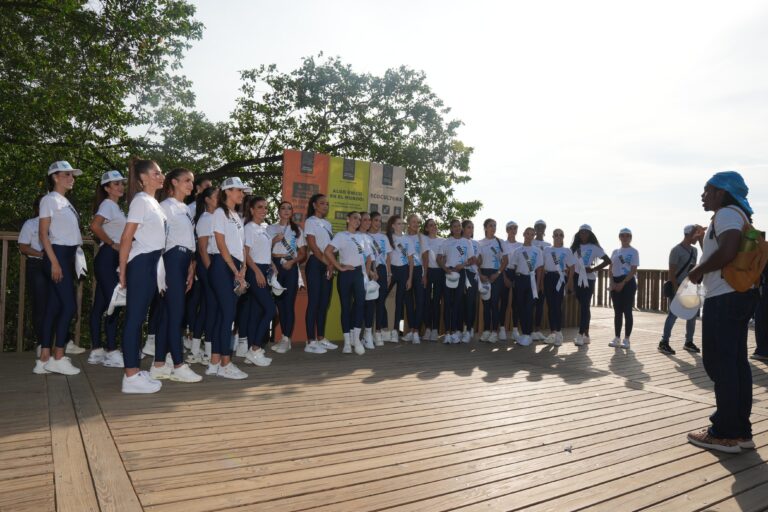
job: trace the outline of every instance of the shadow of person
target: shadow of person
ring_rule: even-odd
[[[635,352],[630,349],[626,349],[616,348],[609,362],[608,369],[610,373],[624,378],[626,386],[636,389],[636,386],[629,386],[629,382],[640,384],[640,389],[644,388],[643,383],[650,381],[650,375],[643,370],[644,366],[637,358]]]
[[[740,455],[730,456],[725,454],[719,455],[719,463],[726,469],[733,479],[731,486],[731,501],[735,501],[737,505],[735,509],[740,511],[761,510],[766,510],[766,496],[768,496],[768,484],[768,464],[757,450],[750,449],[743,451]]]

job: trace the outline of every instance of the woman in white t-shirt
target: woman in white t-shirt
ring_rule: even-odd
[[[579,331],[574,341],[575,345],[579,346],[590,343],[589,332],[589,327],[591,316],[590,307],[595,288],[596,272],[604,268],[610,264],[610,258],[605,254],[591,228],[588,224],[582,224],[575,236],[571,248],[576,260],[576,281],[575,291],[580,309]],[[598,260],[602,261],[594,267]]]
[[[258,366],[269,366],[272,360],[266,356],[265,350],[269,328],[276,311],[276,307],[269,283],[269,277],[277,272],[272,260],[273,236],[263,224],[267,214],[267,202],[265,198],[258,196],[251,196],[244,205],[245,217],[245,254],[247,267],[246,274],[246,279],[249,285],[249,289],[247,337],[249,348],[245,354],[246,361]]]
[[[217,303],[211,359],[205,375],[216,375],[224,378],[235,379],[247,379],[247,374],[239,369],[232,360],[232,328],[237,311],[238,293],[244,293],[248,285],[245,280],[244,229],[241,219],[236,210],[237,206],[242,203],[245,193],[250,193],[251,189],[245,186],[238,177],[225,179],[220,187],[218,207],[214,212],[212,221],[215,246],[211,248],[211,264],[209,268],[209,278]]]
[[[48,289],[48,279],[43,267],[43,248],[40,242],[39,231],[39,208],[43,196],[38,196],[33,203],[33,209],[35,216],[25,221],[19,233],[18,243],[21,254],[27,257],[25,271],[26,288],[30,297],[32,309],[30,320],[35,332],[35,343],[39,343],[43,336],[42,324]]]
[[[464,342],[460,332],[463,326],[463,320],[465,304],[464,298],[466,287],[466,267],[473,264],[475,260],[474,247],[470,240],[463,237],[461,220],[453,219],[450,223],[450,237],[441,244],[441,250],[437,260],[446,275],[446,285],[444,289],[444,321],[446,333],[443,343],[448,344]]]
[[[88,364],[101,364],[107,367],[124,368],[122,352],[117,349],[117,333],[118,313],[117,309],[110,315],[104,316],[118,282],[119,250],[119,242],[126,223],[126,215],[118,204],[125,191],[125,178],[118,170],[104,172],[96,189],[94,205],[94,215],[90,228],[100,246],[94,260],[94,273],[96,280],[93,305],[90,313],[91,349],[88,359]],[[104,319],[107,342],[105,350],[102,346],[101,326]]]
[[[281,201],[278,211],[279,221],[269,227],[268,231],[272,237],[272,261],[277,270],[277,281],[286,289],[275,300],[279,316],[282,338],[272,346],[273,350],[279,353],[284,353],[291,349],[291,340],[295,324],[295,308],[296,298],[299,287],[300,265],[306,261],[307,252],[305,235],[301,229],[293,220],[294,211],[292,204],[288,201]]]
[[[405,303],[408,319],[409,331],[403,339],[419,345],[420,341],[419,333],[423,320],[425,304],[426,274],[423,267],[422,254],[424,245],[424,238],[419,229],[421,221],[418,215],[410,213],[407,217],[407,237],[409,241],[409,245],[413,253],[413,267],[411,283],[411,287],[406,294]]]
[[[328,198],[323,194],[317,193],[310,198],[304,228],[307,245],[310,252],[305,269],[308,300],[305,318],[306,324],[307,342],[305,348],[305,352],[320,354],[339,348],[325,338],[325,329],[327,314],[331,296],[333,275],[333,268],[325,256],[325,249],[333,237],[332,224],[326,219],[329,209]]]
[[[551,333],[545,340],[546,343],[558,346],[562,345],[563,338],[561,330],[562,326],[562,306],[565,292],[573,292],[573,278],[575,259],[570,248],[564,247],[564,231],[558,228],[553,231],[554,246],[544,247],[544,295],[547,301],[549,326]]]
[[[501,292],[499,341],[507,341],[507,334],[505,326],[507,315],[508,306],[511,304],[512,309],[511,314],[512,325],[511,338],[516,341],[520,336],[518,328],[520,324],[519,309],[516,304],[516,300],[513,288],[514,288],[515,274],[514,269],[511,264],[513,253],[523,244],[515,239],[518,232],[518,224],[514,221],[508,221],[505,227],[507,235],[507,239],[503,243],[505,253],[508,262],[507,267],[504,271],[502,278],[503,287]]]
[[[79,221],[79,214],[65,196],[73,188],[76,177],[83,173],[79,170],[73,169],[67,161],[54,162],[49,168],[47,179],[49,192],[40,202],[39,239],[44,252],[43,261],[44,269],[48,278],[47,302],[42,324],[41,354],[33,370],[36,374],[55,373],[75,375],[80,372],[64,354],[67,342],[69,326],[76,313],[75,288],[76,270],[76,257],[79,252],[84,260],[81,247],[82,243]],[[56,347],[52,355],[51,348],[54,336]]]
[[[513,253],[510,263],[515,270],[514,290],[517,297],[516,304],[519,309],[522,333],[516,341],[520,346],[527,346],[531,344],[533,331],[535,302],[543,288],[543,251],[532,244],[535,234],[534,229],[529,227],[523,233],[523,244]]]
[[[467,343],[474,337],[474,327],[476,318],[477,306],[477,300],[479,293],[479,286],[478,269],[476,261],[466,267],[466,275],[469,286],[466,290],[465,295],[464,316],[463,314],[464,328],[462,334],[462,342]],[[462,235],[472,244],[475,260],[479,254],[479,242],[474,239],[474,223],[470,220],[462,220]]]
[[[423,243],[422,252],[419,256],[422,261],[422,265],[426,270],[425,295],[425,320],[426,328],[423,339],[427,341],[438,341],[439,337],[441,305],[445,280],[445,275],[437,260],[437,256],[440,252],[444,239],[437,236],[437,225],[435,219],[427,219],[424,224],[422,239]]]
[[[483,225],[486,237],[478,242],[478,258],[480,269],[479,279],[483,283],[487,283],[490,287],[490,295],[488,299],[483,301],[483,331],[480,337],[480,341],[485,342],[495,343],[499,340],[498,334],[501,324],[501,291],[503,287],[503,273],[507,267],[508,257],[504,252],[504,248],[501,240],[495,236],[496,230],[496,220],[488,218],[484,221]]]
[[[344,340],[343,353],[351,353],[353,348],[358,355],[364,354],[365,350],[360,340],[360,334],[364,324],[364,310],[365,296],[364,281],[365,257],[362,237],[358,232],[361,218],[359,213],[351,212],[347,214],[346,231],[337,233],[326,247],[325,252],[325,257],[329,264],[338,271],[337,288],[341,305],[341,321]],[[338,260],[335,255],[337,251],[339,255]]]
[[[611,296],[614,312],[614,322],[615,338],[609,343],[609,347],[620,347],[626,349],[630,349],[630,337],[633,326],[633,308],[637,289],[636,276],[639,263],[639,253],[635,248],[631,247],[632,233],[630,229],[624,227],[619,233],[621,247],[613,251],[610,258],[613,282],[611,288]],[[624,322],[625,338],[621,340],[622,319]]]
[[[155,393],[161,389],[162,383],[150,376],[149,372],[139,370],[139,353],[141,330],[151,303],[158,290],[162,275],[161,257],[166,244],[166,216],[155,197],[164,182],[164,176],[159,166],[152,160],[132,159],[129,164],[128,201],[129,210],[126,225],[121,236],[119,248],[119,283],[126,291],[126,307],[122,346],[125,367],[122,388],[123,393]]]
[[[400,323],[404,316],[404,306],[405,294],[412,287],[413,264],[414,253],[409,238],[403,234],[405,223],[399,215],[394,215],[389,217],[386,230],[389,241],[393,249],[389,255],[390,267],[392,274],[392,288],[396,287],[395,298],[394,324],[389,338],[384,340],[395,343],[400,341],[399,333]]]
[[[382,346],[385,339],[390,340],[390,332],[388,329],[388,313],[386,307],[386,300],[389,292],[389,288],[391,281],[391,266],[389,256],[392,249],[388,236],[381,231],[382,223],[382,218],[380,212],[371,212],[371,226],[369,232],[374,248],[376,255],[376,259],[374,265],[377,275],[379,287],[379,293],[376,302],[376,314],[374,341],[374,346]]]
[[[371,214],[367,212],[359,212],[361,219],[360,227],[358,231],[363,244],[363,251],[365,259],[365,277],[364,284],[366,287],[369,281],[374,281],[378,282],[379,276],[376,269],[378,253],[378,247],[373,238],[369,233],[371,226]],[[371,350],[375,348],[373,332],[374,317],[377,301],[379,299],[368,300],[366,295],[364,318],[365,328],[363,336],[364,348]]]

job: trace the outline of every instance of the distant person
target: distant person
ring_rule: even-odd
[[[701,243],[704,233],[704,228],[696,225],[687,225],[684,229],[684,240],[671,249],[669,260],[669,268],[668,277],[675,291],[683,280],[687,277],[689,272],[697,264],[697,248],[692,245],[696,242]],[[667,315],[661,340],[658,346],[658,351],[674,356],[675,352],[669,344],[672,329],[677,318],[671,311]],[[693,343],[697,315],[686,321],[686,329],[684,349],[690,352],[699,353],[700,349]]]
[[[545,300],[544,293],[541,293],[538,299],[535,300],[534,331],[531,336],[533,341],[543,341],[545,338],[541,332],[541,328],[543,316],[543,308]],[[532,241],[532,245],[541,249],[542,253],[549,247],[552,245],[544,240],[547,225],[545,221],[541,219],[534,222],[535,239]]]
[[[751,355],[751,359],[755,360],[768,362],[768,265],[764,270],[761,277],[760,294],[760,298],[755,313],[755,329],[756,347],[755,352]]]
[[[525,229],[523,234],[524,242],[512,255],[511,264],[515,270],[514,290],[517,295],[516,305],[519,307],[522,333],[516,341],[520,346],[528,346],[532,344],[533,321],[535,301],[543,292],[543,280],[544,274],[543,259],[543,251],[531,243],[534,238],[534,229],[529,227]]]
[[[690,271],[688,277],[691,282],[704,284],[706,295],[703,311],[702,338],[703,364],[708,375],[714,383],[716,410],[710,417],[711,426],[703,431],[688,434],[688,441],[697,446],[724,452],[737,453],[744,449],[754,448],[750,418],[752,405],[752,375],[747,356],[747,339],[749,322],[759,295],[755,288],[742,292],[735,291],[721,275],[722,269],[734,259],[740,247],[743,227],[750,221],[753,211],[747,199],[748,188],[740,174],[734,171],[716,173],[706,184],[701,198],[705,211],[713,211],[714,215],[704,237],[702,262]]]
[[[545,343],[561,347],[563,340],[562,329],[562,308],[565,292],[573,293],[573,280],[575,259],[570,248],[564,247],[564,233],[562,229],[554,229],[553,234],[554,245],[544,249],[544,292],[548,307],[549,323],[551,334],[545,339]]]
[[[575,293],[579,304],[580,312],[579,330],[574,342],[578,347],[590,343],[589,330],[591,316],[590,307],[593,294],[595,290],[596,272],[604,268],[610,264],[611,260],[605,253],[594,234],[590,225],[582,224],[575,236],[571,246],[571,250],[576,258],[576,270],[577,278]],[[596,266],[592,266],[599,260],[603,260]]]
[[[43,267],[43,249],[39,236],[39,209],[42,196],[38,196],[33,203],[34,217],[25,221],[20,231],[18,240],[20,252],[27,257],[25,272],[26,286],[29,291],[32,309],[31,322],[34,328],[37,342],[43,339],[42,323],[45,308],[48,285],[48,280]]]
[[[609,343],[610,347],[630,349],[630,337],[633,326],[633,309],[637,288],[636,276],[639,263],[639,252],[631,246],[632,234],[630,229],[624,227],[619,234],[621,248],[614,250],[611,256],[611,266],[612,282],[610,290],[614,313],[614,320],[615,338]],[[625,335],[623,342],[620,338],[623,322]]]
[[[519,309],[516,305],[514,291],[513,292],[515,275],[511,260],[514,253],[522,244],[515,239],[518,231],[518,224],[514,221],[508,221],[505,227],[507,234],[507,239],[504,243],[504,253],[507,257],[508,264],[502,275],[502,284],[500,306],[500,325],[498,337],[499,341],[507,341],[507,335],[505,327],[506,321],[506,314],[510,300],[510,293],[512,296],[512,312],[511,317],[512,323],[511,337],[514,342],[519,338],[518,324],[519,326]]]

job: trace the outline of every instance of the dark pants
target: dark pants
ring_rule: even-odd
[[[308,301],[306,313],[306,329],[308,340],[315,340],[324,338],[327,314],[330,303],[332,287],[332,281],[326,278],[327,266],[323,264],[320,260],[312,254],[309,258],[305,267]]]
[[[295,324],[295,305],[298,288],[299,266],[295,264],[288,270],[284,269],[280,262],[280,258],[273,258],[273,262],[278,271],[277,276],[278,281],[285,289],[281,295],[277,296],[274,300],[276,304],[279,315],[280,326],[283,336],[292,337]]]
[[[560,331],[562,327],[562,308],[566,284],[565,282],[561,285],[560,290],[556,290],[560,277],[559,272],[546,272],[544,278],[544,293],[548,308],[548,317],[550,330],[554,332]]]
[[[458,271],[460,276],[457,288],[444,287],[443,307],[444,311],[444,324],[447,332],[452,333],[461,330],[463,326],[464,300],[466,285],[465,286],[466,273],[464,269]]]
[[[125,368],[139,368],[139,353],[141,338],[141,328],[147,316],[148,310],[153,299],[157,293],[157,265],[162,251],[159,250],[135,256],[127,265],[126,272],[126,304],[125,323],[122,342],[122,346]]]
[[[388,295],[388,283],[386,265],[378,265],[377,269],[379,289],[379,294],[376,303],[376,329],[380,331],[383,330],[388,329],[388,316],[386,306],[386,299]]]
[[[185,300],[185,313],[184,324],[192,334],[192,338],[199,338],[203,328],[204,318],[203,292],[202,287],[198,279],[194,279],[190,290],[186,293]],[[199,336],[195,336],[196,328]]]
[[[155,293],[150,304],[148,326],[147,331],[149,335],[156,335],[159,329],[160,319],[162,318],[163,302],[161,297],[156,288],[155,289]]]
[[[52,247],[62,271],[62,279],[57,283],[51,279],[51,262],[48,258],[47,253],[44,253],[44,269],[48,283],[45,312],[43,316],[41,346],[45,348],[51,348],[52,340],[55,336],[56,347],[62,348],[67,344],[69,326],[76,312],[75,278],[74,274],[75,254],[78,246],[67,246],[53,245]]]
[[[422,281],[423,270],[421,265],[417,266],[415,265],[413,269],[412,284],[411,289],[405,293],[406,307],[408,318],[409,328],[419,330],[423,322],[423,318],[425,302],[425,288]]]
[[[466,289],[465,301],[464,326],[466,330],[473,329],[475,324],[477,307],[477,299],[479,291],[479,286],[476,274],[468,269],[466,273],[467,278],[470,282],[470,288]],[[462,285],[466,286],[463,281],[460,286]]]
[[[501,281],[500,298],[500,302],[499,306],[500,312],[500,326],[503,327],[505,326],[507,312],[510,304],[510,297],[512,293],[512,286],[507,286],[504,280],[504,276],[513,283],[514,281],[514,272],[508,269],[504,269],[498,280]],[[516,327],[516,321],[513,320],[512,327]],[[514,307],[513,309],[513,315],[515,314]]]
[[[622,326],[622,320],[624,320],[625,337],[629,338],[631,334],[633,326],[633,309],[637,287],[636,281],[633,277],[630,281],[625,284],[621,291],[611,291],[611,296],[614,312],[614,328],[616,337],[620,337]],[[624,277],[613,277],[614,284],[620,282],[625,278]]]
[[[43,323],[47,299],[49,280],[44,270],[44,264],[42,259],[29,257],[27,260],[25,273],[27,289],[28,289],[31,302],[31,322],[33,326],[37,343],[41,343],[44,336]]]
[[[529,275],[518,274],[515,278],[514,291],[516,298],[516,306],[519,310],[519,314],[522,334],[527,335],[531,335],[533,331],[533,321],[535,301],[533,297],[532,289]]]
[[[248,323],[247,331],[248,343],[250,347],[257,346],[263,348],[267,342],[267,335],[270,324],[275,315],[276,307],[271,292],[271,288],[268,283],[266,287],[259,287],[256,280],[256,275],[249,267],[246,272],[246,279],[250,286],[248,292],[249,297],[247,302],[249,306]],[[267,280],[271,269],[269,264],[257,264],[258,267]],[[247,329],[241,328],[241,333],[245,333]],[[283,294],[288,293],[286,289]],[[241,327],[245,327],[242,323]]]
[[[394,330],[400,330],[400,323],[404,316],[404,303],[406,291],[405,289],[408,277],[408,266],[396,266],[392,265],[391,268],[392,276],[391,283],[393,288],[397,288],[395,293]]]
[[[155,362],[164,362],[169,351],[176,366],[183,364],[183,343],[182,338],[185,309],[186,283],[189,267],[192,257],[192,252],[185,247],[177,246],[166,251],[163,255],[164,264],[166,271],[166,290],[162,296],[163,312],[156,337]]]
[[[232,351],[232,327],[237,311],[238,296],[234,293],[234,275],[220,254],[212,254],[211,259],[211,264],[209,268],[209,278],[217,303],[217,311],[213,330],[215,335],[212,346],[212,354],[218,354],[224,356],[230,356]],[[240,268],[241,262],[233,257],[232,259],[236,267]]]
[[[204,265],[201,259],[198,256],[198,263],[196,271],[198,278],[198,282],[202,284],[203,298],[202,302],[204,306],[201,310],[201,316],[204,312],[203,330],[205,334],[205,342],[212,342],[215,337],[215,321],[217,310],[217,304],[215,294],[211,285],[209,277],[209,271]],[[195,338],[200,339],[202,335],[202,331],[195,331]]]
[[[428,329],[439,330],[440,324],[441,301],[443,296],[443,290],[445,283],[445,274],[441,268],[427,268],[427,287],[425,291],[426,303],[426,326]]]
[[[497,279],[491,283],[491,294],[489,299],[483,301],[483,331],[497,331],[501,323],[500,298],[501,291],[505,289],[503,282],[503,278],[500,274]],[[490,276],[496,273],[498,270],[490,269],[480,269],[482,276]]]
[[[343,333],[349,333],[354,328],[363,328],[364,318],[365,291],[363,284],[363,279],[362,268],[358,266],[352,270],[342,271],[338,273],[337,284],[337,288],[339,295],[341,308],[341,324]]]
[[[755,312],[755,331],[756,345],[755,354],[768,357],[768,283],[762,283],[760,290],[760,295]]]
[[[540,290],[539,297],[535,301],[534,310],[535,308],[534,319],[534,327],[536,331],[540,331],[542,323],[544,306],[545,299],[545,295]]]
[[[579,330],[579,334],[585,334],[588,332],[591,318],[590,306],[595,287],[595,280],[588,280],[589,286],[587,287],[575,286],[575,292],[579,305],[580,313]]]
[[[709,430],[711,435],[720,438],[752,438],[750,418],[752,403],[752,379],[751,370],[747,357],[747,347],[748,325],[757,300],[757,291],[751,290],[743,293],[733,292],[706,299],[704,303],[702,338],[702,353],[703,363],[707,374],[714,383],[716,410],[710,417],[712,424]]]
[[[102,320],[111,300],[113,292],[119,281],[117,270],[119,263],[119,254],[111,246],[101,245],[94,260],[94,273],[96,280],[96,286],[93,303],[90,315],[91,345],[92,349],[101,348],[102,344],[101,335]],[[104,320],[107,339],[107,351],[113,351],[116,347],[116,341],[118,318],[118,312],[116,309],[111,315],[107,315]]]

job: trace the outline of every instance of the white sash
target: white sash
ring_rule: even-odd
[[[162,293],[167,289],[166,278],[166,272],[163,259],[162,254],[158,261],[157,266],[156,274],[158,291]]]
[[[577,285],[580,287],[589,287],[589,281],[587,275],[586,268],[581,257],[580,256],[576,258],[576,270],[578,277],[578,281]]]
[[[87,265],[84,252],[82,247],[78,246],[75,256],[75,273],[77,278],[83,277],[87,271]]]

